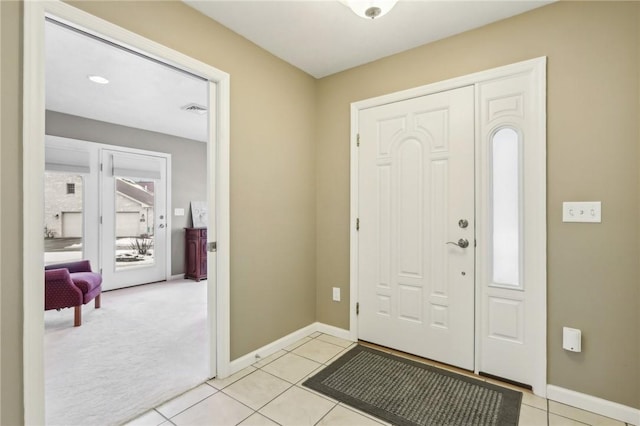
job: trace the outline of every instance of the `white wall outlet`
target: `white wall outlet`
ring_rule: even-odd
[[[593,202],[563,202],[563,222],[580,222],[601,223],[601,201]]]
[[[182,208],[175,208],[174,211],[174,216],[184,216],[185,214],[185,210]]]
[[[333,287],[333,301],[335,301],[339,302],[341,299],[340,292],[340,288],[338,287]]]

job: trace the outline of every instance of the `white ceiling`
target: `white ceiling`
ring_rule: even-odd
[[[200,115],[180,109],[185,105],[195,103],[206,107],[208,102],[208,83],[203,80],[69,29],[47,21],[45,34],[46,40],[46,109],[102,121],[203,141],[207,140],[207,114]],[[110,82],[104,86],[87,80],[89,75],[105,76]]]
[[[551,1],[527,1],[509,0],[497,1],[475,0],[468,1],[402,0],[386,15],[376,20],[366,20],[357,16],[341,2],[336,0],[242,0],[226,1],[182,0],[186,3],[279,57],[315,77],[319,78],[499,20],[545,5]],[[207,116],[180,110],[184,106],[191,103],[207,106],[208,92],[207,83],[197,78],[61,26],[48,22],[46,28],[46,108],[51,110],[107,122],[203,141],[207,141]],[[94,84],[86,78],[90,75],[102,75],[111,81],[106,85]]]
[[[456,0],[400,0],[388,14],[375,20],[368,20],[359,17],[340,1],[332,0],[291,0],[285,1],[263,0],[182,0],[187,4],[289,63],[318,78],[332,74],[459,33],[519,14],[552,2],[538,0],[530,1],[508,0],[495,1],[477,0],[460,1]]]

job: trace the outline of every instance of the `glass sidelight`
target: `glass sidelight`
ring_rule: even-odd
[[[491,140],[492,204],[492,282],[497,285],[521,287],[521,183],[522,179],[521,144],[518,133],[513,128],[503,128],[496,132]]]

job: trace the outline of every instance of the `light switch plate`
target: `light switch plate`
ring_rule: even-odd
[[[186,211],[182,208],[175,208],[174,211],[174,216],[184,216],[185,212]]]
[[[563,222],[578,222],[601,223],[601,201],[593,202],[563,202]]]

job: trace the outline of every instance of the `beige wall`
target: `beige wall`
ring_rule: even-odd
[[[634,407],[640,408],[639,245],[638,150],[639,2],[562,2],[320,80],[318,86],[317,204],[317,321],[348,328],[348,299],[339,304],[331,301],[331,287],[339,284],[347,295],[349,279],[349,107],[351,102],[541,56],[548,58],[548,383]],[[566,224],[561,222],[561,203],[570,200],[601,200],[603,204],[603,224]],[[561,326],[577,327],[583,330],[583,353],[576,354],[561,350]]]
[[[0,227],[2,231],[0,267],[1,315],[0,345],[2,352],[0,370],[0,404],[2,408],[0,425],[19,425],[22,421],[23,402],[22,345],[22,241],[21,235],[22,221],[21,135],[22,119],[21,111],[22,97],[22,74],[21,58],[22,22],[20,18],[21,4],[16,2],[0,2],[2,20],[0,24],[1,38],[0,75],[2,92],[0,98],[1,105],[0,136],[0,173],[2,208]]]

